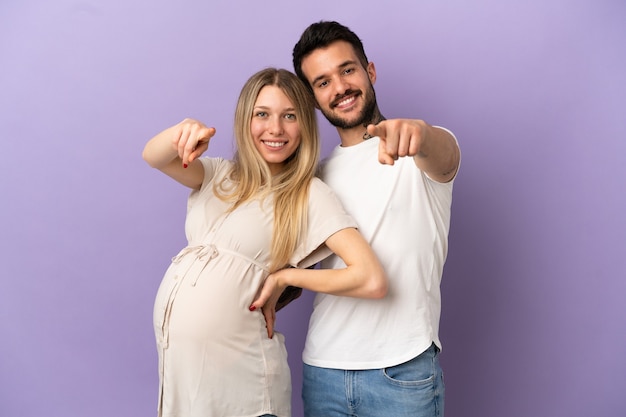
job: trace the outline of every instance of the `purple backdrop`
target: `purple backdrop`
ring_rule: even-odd
[[[144,144],[153,134],[187,116],[202,119],[219,130],[209,155],[232,155],[231,125],[237,93],[248,76],[267,65],[291,68],[291,48],[307,24],[322,19],[337,19],[359,33],[378,72],[377,95],[386,117],[418,117],[453,129],[463,150],[462,169],[456,183],[449,260],[445,270],[442,327],[448,417],[615,416],[626,411],[626,306],[626,241],[624,184],[626,177],[626,3],[620,0],[432,1],[363,1],[358,4],[321,0],[298,4],[287,0],[217,5],[203,0],[157,1],[4,0],[0,4],[0,138],[5,156],[0,167],[2,288],[0,292],[0,416],[15,417],[155,416],[157,392],[156,354],[151,323],[152,300],[170,257],[184,245],[183,224],[187,191],[145,164],[139,157]],[[294,383],[294,417],[300,416],[300,357],[312,296],[308,293],[279,315],[279,327],[287,336]],[[322,120],[325,154],[337,141],[333,130]]]

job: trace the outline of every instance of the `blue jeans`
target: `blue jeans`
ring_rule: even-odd
[[[415,358],[403,364],[383,369],[348,371],[315,367],[304,364],[302,397],[304,402],[304,413],[306,417],[442,417],[444,410],[444,390],[443,375],[439,361],[439,349],[434,345]]]

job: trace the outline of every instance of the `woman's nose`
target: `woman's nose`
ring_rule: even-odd
[[[283,129],[282,122],[279,118],[272,118],[269,123],[270,123],[268,130],[270,134],[271,134],[275,136],[280,135],[283,133]]]

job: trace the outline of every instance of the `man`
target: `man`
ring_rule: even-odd
[[[460,163],[460,152],[455,138],[448,130],[432,126],[421,120],[385,119],[378,108],[373,86],[376,80],[375,64],[367,60],[361,40],[350,29],[338,23],[322,21],[307,27],[293,50],[294,71],[309,87],[321,112],[336,128],[341,141],[323,165],[322,177],[335,191],[382,262],[389,278],[389,292],[383,300],[367,300],[321,294],[316,296],[303,356],[304,366],[303,398],[306,417],[356,416],[360,417],[443,416],[444,388],[439,356],[441,345],[438,334],[441,306],[440,285],[447,249],[453,181]],[[332,257],[323,262],[322,268],[343,268],[340,258]]]

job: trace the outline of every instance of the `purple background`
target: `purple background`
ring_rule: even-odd
[[[266,66],[291,67],[291,48],[304,28],[313,21],[336,18],[359,33],[378,72],[377,95],[386,117],[417,117],[449,127],[457,134],[463,153],[462,171],[456,182],[449,258],[444,274],[442,332],[448,417],[616,416],[626,411],[626,241],[624,184],[626,177],[626,3],[621,0],[427,1],[295,1],[213,2],[204,0],[4,1],[0,3],[0,136],[4,158],[1,164],[0,272],[0,416],[15,417],[155,416],[157,393],[156,351],[151,324],[152,301],[168,260],[184,245],[183,227],[187,190],[145,165],[140,156],[144,143],[155,133],[187,116],[201,119],[219,130],[208,155],[232,155],[231,127],[237,93],[250,74]],[[300,356],[311,303],[310,292],[279,315],[279,327],[287,336],[294,383],[294,417],[300,416]],[[337,140],[334,131],[321,119],[325,155]]]

